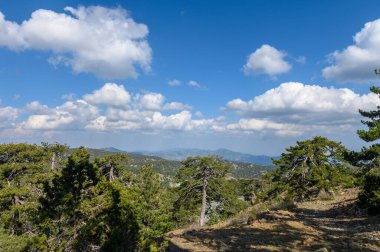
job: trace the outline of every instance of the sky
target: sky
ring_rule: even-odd
[[[75,1],[19,0],[0,2],[0,142],[60,142],[75,146],[83,145],[98,148],[111,146],[125,150],[162,150],[178,148],[227,149],[254,154],[278,155],[297,141],[321,135],[340,142],[351,149],[358,150],[365,144],[356,134],[356,130],[363,128],[358,110],[371,110],[380,104],[380,98],[369,91],[369,87],[380,84],[380,76],[374,75],[374,69],[380,68],[380,6],[377,1],[211,1]]]

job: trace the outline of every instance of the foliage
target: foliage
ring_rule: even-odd
[[[367,111],[359,110],[360,114],[364,117],[368,118],[368,121],[362,120],[362,123],[368,127],[368,130],[358,130],[357,133],[361,139],[362,139],[367,142],[371,142],[380,139],[380,106],[378,106],[376,110],[371,111]],[[370,89],[371,92],[380,96],[380,88],[372,86]]]
[[[126,154],[122,153],[116,153],[114,154],[108,155],[101,157],[95,159],[95,163],[96,165],[100,170],[102,174],[102,175],[106,177],[108,181],[112,181],[117,177],[121,177],[123,173],[125,173],[124,165],[128,162],[128,158]]]
[[[356,158],[359,162],[364,168],[364,172],[363,189],[360,195],[360,199],[361,205],[368,207],[370,213],[380,213],[380,148],[380,144],[376,143],[367,148],[363,148],[361,153],[357,154]],[[367,111],[359,110],[360,114],[364,117],[368,118],[368,120],[362,120],[362,123],[369,128],[366,130],[358,130],[357,133],[361,139],[367,142],[373,142],[380,139],[380,106],[377,106],[377,109],[372,111]],[[370,88],[371,92],[379,96],[380,99],[380,88],[374,86]]]
[[[243,196],[245,201],[249,201],[251,204],[255,204],[258,198],[257,196],[261,190],[262,190],[263,186],[262,180],[256,179],[236,179],[238,180],[234,181],[235,187],[237,189],[237,193],[239,196]]]
[[[238,207],[237,206],[236,195],[232,193],[234,191],[231,185],[233,185],[226,179],[232,170],[222,159],[210,156],[205,157],[190,157],[182,162],[183,166],[179,171],[177,175],[180,184],[178,192],[179,197],[175,204],[176,209],[182,214],[176,217],[186,218],[191,222],[196,210],[200,211],[199,221],[201,226],[205,223],[206,215],[211,213],[213,210],[220,216],[225,217],[237,212]],[[178,220],[181,222],[184,220]]]
[[[41,144],[44,151],[48,153],[48,155],[50,162],[50,168],[53,170],[62,168],[64,165],[65,158],[67,157],[67,153],[69,149],[69,146],[65,144],[61,144],[56,142],[52,144],[50,144],[47,142],[42,142]]]
[[[142,234],[147,237],[158,237],[169,231],[173,225],[171,222],[171,207],[168,201],[168,193],[167,189],[163,187],[162,180],[158,174],[154,172],[151,166],[148,165],[143,167],[134,179],[130,187],[131,193],[131,199],[135,207],[138,221],[142,230]]]
[[[45,246],[50,250],[57,250],[57,249],[86,251],[92,249],[102,250],[106,251],[109,249],[122,250],[122,248],[134,249],[137,245],[139,228],[133,213],[132,208],[127,200],[120,196],[123,194],[122,189],[116,187],[108,182],[95,165],[91,163],[89,159],[90,155],[86,149],[82,147],[71,154],[68,158],[67,165],[62,170],[61,174],[56,176],[51,183],[45,183],[44,190],[45,196],[41,198],[40,219],[40,228],[47,237],[45,241]]]
[[[322,190],[329,191],[338,185],[344,183],[349,185],[353,183],[353,177],[351,176],[344,159],[345,148],[340,143],[329,140],[323,137],[317,136],[310,140],[300,141],[296,145],[285,150],[288,152],[282,154],[280,159],[272,161],[280,168],[273,173],[273,181],[277,183],[272,192],[280,192],[286,190],[295,196],[297,200],[302,200],[318,194]]]
[[[2,243],[11,244],[17,244],[17,248],[25,245],[29,238],[27,234],[33,234],[35,230],[33,220],[38,211],[38,199],[42,194],[42,183],[48,179],[50,175],[48,174],[49,170],[46,166],[46,162],[48,153],[44,152],[42,148],[36,145],[20,144],[8,144],[4,145],[0,145],[0,236],[8,235],[13,238],[6,241],[2,241]]]
[[[363,206],[368,206],[368,211],[372,214],[376,214],[380,213],[380,168],[375,168],[367,172],[365,176],[363,188],[359,196],[360,202]]]

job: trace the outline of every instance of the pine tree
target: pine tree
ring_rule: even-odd
[[[380,144],[376,143],[368,147],[364,147],[357,157],[361,161],[364,166],[366,173],[364,177],[364,182],[363,189],[359,196],[361,204],[368,207],[370,213],[380,213]],[[367,111],[359,110],[360,114],[364,117],[369,118],[366,120],[362,120],[362,123],[369,128],[366,130],[358,130],[357,133],[361,139],[367,142],[372,142],[376,141],[380,139],[380,106],[377,106],[377,109],[372,111]],[[380,99],[380,88],[374,86],[370,88],[371,92],[379,96]]]
[[[345,177],[348,171],[344,163],[344,154],[346,150],[340,143],[329,140],[323,137],[317,136],[310,140],[298,141],[296,146],[290,147],[286,149],[287,152],[282,154],[278,160],[272,162],[280,168],[274,172],[273,180],[281,185],[275,188],[281,191],[287,188],[291,194],[294,194],[299,201],[319,193],[322,189],[328,192],[342,181],[346,179]]]
[[[370,119],[366,121],[362,119],[362,123],[368,127],[368,130],[358,130],[357,133],[364,141],[369,142],[375,141],[379,139],[380,139],[380,106],[377,106],[377,110],[369,111],[367,111],[359,110],[359,113],[364,117]],[[370,89],[371,92],[380,96],[380,88],[372,86]]]
[[[79,209],[80,205],[87,196],[93,193],[93,188],[100,180],[98,172],[93,164],[89,161],[90,155],[84,147],[80,147],[69,156],[66,166],[62,169],[61,173],[56,175],[52,182],[46,182],[44,185],[44,196],[40,200],[41,205],[40,212],[40,225],[48,236],[53,238],[53,245],[57,247],[62,246],[71,246],[72,240],[71,238],[77,235],[79,219],[83,217]],[[57,240],[57,236],[62,238]]]
[[[209,210],[213,199],[218,200],[219,202],[228,197],[224,197],[228,194],[226,187],[222,187],[225,182],[227,176],[231,173],[231,168],[222,160],[218,158],[210,156],[205,157],[190,157],[182,162],[183,167],[179,171],[176,177],[180,180],[179,197],[177,202],[177,206],[186,205],[194,206],[194,204],[200,204],[200,212],[199,223],[202,227],[205,223],[207,210]]]
[[[128,162],[128,157],[126,154],[122,153],[117,153],[115,154],[107,155],[103,157],[95,159],[95,163],[100,170],[103,176],[106,176],[108,181],[111,182],[116,178],[114,177],[120,177],[123,172],[124,170],[125,172],[125,167],[122,166]]]
[[[173,224],[171,220],[171,208],[168,197],[168,191],[163,185],[162,179],[159,174],[155,173],[152,168],[152,165],[145,165],[136,176],[132,183],[131,189],[133,200],[135,203],[136,213],[145,236],[159,236],[169,231]]]
[[[0,233],[10,235],[6,242],[10,244],[16,244],[21,248],[35,232],[34,227],[34,218],[37,214],[38,210],[38,198],[43,194],[41,189],[43,182],[50,178],[49,170],[46,165],[47,155],[40,146],[25,144],[6,144],[0,146]],[[5,250],[7,246],[4,244],[0,246]]]
[[[57,168],[57,163],[59,168],[60,166],[61,168],[62,162],[66,156],[67,153],[69,148],[68,145],[64,144],[61,144],[56,142],[52,144],[50,144],[47,142],[42,142],[41,144],[44,150],[45,151],[49,153],[50,161],[50,167],[52,170],[56,170]]]

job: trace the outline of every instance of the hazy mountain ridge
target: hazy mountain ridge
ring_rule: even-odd
[[[260,165],[272,165],[272,157],[264,155],[255,155],[237,152],[222,148],[222,149],[213,150],[193,149],[175,149],[159,151],[138,151],[133,153],[136,153],[151,156],[156,156],[161,157],[165,159],[172,160],[183,160],[190,156],[202,156],[213,155],[222,157],[227,160],[234,161],[249,163],[254,163]]]
[[[109,148],[97,149],[89,148],[88,150],[91,154],[92,158],[100,157],[106,155],[114,153],[127,153],[129,157],[129,163],[127,167],[130,171],[135,172],[139,170],[142,166],[148,164],[152,164],[154,170],[157,172],[166,176],[174,176],[181,166],[180,160],[185,158],[175,160],[171,160],[167,159],[162,156],[153,155],[153,152],[147,152],[151,154],[144,154],[141,152],[129,152],[117,149],[112,147],[107,147]],[[259,165],[254,163],[244,162],[229,160],[225,158],[231,166],[233,170],[232,175],[237,178],[259,178],[261,174],[269,172],[273,170],[275,166],[263,165]],[[218,155],[201,150],[193,149],[194,151],[187,156],[201,155],[199,156],[212,155]],[[183,155],[180,157],[184,157]]]

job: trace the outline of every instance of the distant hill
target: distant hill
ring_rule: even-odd
[[[211,150],[193,149],[171,149],[173,150],[157,151],[140,151],[135,153],[137,153],[145,155],[162,157],[162,158],[170,160],[181,160],[185,159],[190,156],[201,156],[214,155],[222,157],[227,160],[240,162],[253,163],[260,165],[272,165],[272,157],[264,155],[255,155],[237,152],[226,149]]]
[[[154,171],[163,175],[168,176],[174,176],[181,166],[181,163],[177,160],[168,160],[161,157],[140,154],[138,153],[128,153],[124,151],[116,149],[111,147],[112,148],[97,149],[87,148],[91,155],[91,159],[115,153],[127,153],[129,158],[129,162],[126,168],[132,172],[137,172],[143,165],[148,164],[152,164]],[[275,168],[272,166],[259,165],[252,163],[247,163],[227,160],[233,169],[232,175],[237,178],[259,178],[263,174],[271,171]],[[71,153],[74,149],[70,149]],[[202,155],[200,152],[198,155]]]

